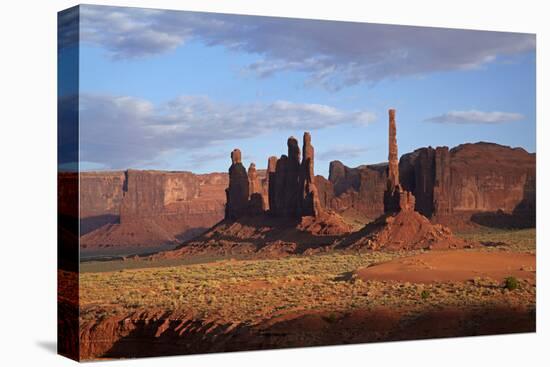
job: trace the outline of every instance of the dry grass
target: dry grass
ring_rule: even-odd
[[[81,319],[86,320],[117,314],[123,315],[136,310],[180,310],[201,317],[208,317],[235,322],[256,323],[274,316],[295,311],[311,310],[342,311],[380,307],[400,308],[457,306],[470,307],[499,303],[534,306],[536,285],[526,281],[520,281],[519,288],[513,291],[503,289],[504,280],[475,279],[465,283],[443,283],[431,285],[369,281],[364,282],[354,277],[353,271],[358,268],[413,253],[393,252],[371,252],[354,254],[334,253],[316,256],[299,256],[273,260],[227,260],[201,264],[155,267],[96,273],[80,273]],[[534,230],[509,232],[501,231],[495,235],[483,233],[467,235],[488,238],[494,242],[507,240],[514,243],[505,249],[512,251],[534,251]],[[492,251],[495,247],[478,249]]]
[[[458,233],[456,235],[467,240],[477,241],[491,245],[485,247],[485,250],[506,250],[520,252],[536,253],[536,231],[534,228],[518,230],[508,230],[500,229],[484,228],[473,231]]]

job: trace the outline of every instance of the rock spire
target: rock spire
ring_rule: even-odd
[[[396,113],[395,109],[389,109],[389,118],[388,163],[388,167],[386,191],[384,193],[384,213],[393,213],[401,211],[414,211],[415,205],[415,198],[412,193],[403,189],[399,180],[399,165],[396,124],[395,117]]]
[[[234,149],[231,153],[231,157],[232,163],[229,169],[229,185],[226,191],[226,200],[225,219],[235,219],[247,213],[249,197],[249,180],[247,172],[241,161],[241,151],[238,149]]]

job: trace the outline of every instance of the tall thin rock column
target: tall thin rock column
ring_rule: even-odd
[[[274,156],[268,157],[267,174],[266,172],[267,178],[267,190],[268,206],[271,213],[275,213],[276,201],[276,179],[277,177],[276,172],[276,168],[278,159]]]
[[[393,108],[389,110],[388,151],[388,170],[386,191],[384,193],[384,213],[394,213],[403,210],[409,211],[415,209],[415,197],[411,192],[404,190],[401,186],[399,179],[399,162],[397,141],[396,132],[397,134],[395,116],[396,112]]]
[[[250,163],[248,170],[249,190],[249,196],[252,196],[252,194],[257,193],[261,193],[261,188],[258,177],[256,168],[255,163]]]
[[[255,215],[263,213],[265,206],[263,197],[262,192],[262,188],[259,181],[256,169],[255,163],[250,163],[248,170],[249,192],[249,198],[248,209],[247,214],[251,215]]]
[[[400,183],[399,178],[399,162],[397,141],[396,134],[395,109],[389,109],[389,141],[388,148],[389,146],[388,163],[388,173],[387,190],[394,190],[397,185],[398,187]]]
[[[301,154],[297,139],[293,137],[287,139],[288,155],[288,159],[286,167],[286,172],[284,184],[284,202],[282,212],[283,217],[295,217],[299,211],[299,204],[301,196],[299,194],[300,159]]]
[[[275,216],[281,217],[285,216],[286,211],[285,207],[286,199],[285,201],[286,189],[287,174],[288,168],[288,157],[286,154],[282,154],[278,160],[277,158],[274,177],[272,188],[270,191],[273,189],[273,197],[270,193],[269,203],[270,201],[270,212]]]
[[[225,219],[235,219],[247,213],[249,197],[249,181],[246,169],[245,168],[242,163],[241,152],[239,149],[234,149],[231,154],[232,163],[229,169],[229,185],[226,191],[226,198]]]
[[[305,132],[303,138],[303,157],[301,165],[301,169],[299,183],[300,192],[302,199],[299,207],[301,216],[317,216],[321,215],[322,207],[319,199],[319,195],[314,180],[315,180],[314,171],[314,148],[311,142],[311,136],[309,132]]]

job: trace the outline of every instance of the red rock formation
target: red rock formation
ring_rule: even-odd
[[[440,161],[442,161],[440,178],[434,189],[434,199],[438,199],[434,214],[434,220],[439,222],[452,224],[461,218],[466,218],[480,224],[494,226],[506,226],[522,227],[535,225],[536,202],[535,193],[536,161],[535,154],[531,154],[520,148],[514,149],[491,143],[478,143],[476,144],[464,144],[456,147],[441,155]]]
[[[450,200],[451,184],[450,161],[449,149],[446,147],[437,147],[435,151],[435,175],[433,191],[433,204],[434,214],[448,215],[452,212],[452,208]]]
[[[472,223],[503,227],[516,227],[535,226],[535,175],[536,157],[520,148],[512,148],[491,143],[461,144],[450,150],[446,147],[422,148],[403,156],[400,163],[401,181],[404,188],[413,192],[416,198],[416,210],[438,222],[457,227]],[[407,180],[402,176],[406,172]]]
[[[286,169],[284,189],[284,199],[283,216],[288,217],[296,217],[300,212],[301,196],[299,184],[300,170],[300,150],[297,139],[290,137],[287,142],[288,148],[288,159]]]
[[[249,197],[253,195],[251,194],[257,193],[261,193],[262,189],[260,183],[256,168],[255,163],[250,163],[248,170],[249,190]]]
[[[404,211],[414,211],[415,209],[415,197],[411,192],[404,190],[401,189],[399,192],[399,210]]]
[[[262,194],[258,193],[253,193],[250,198],[248,204],[248,205],[247,215],[258,215],[264,213],[266,209],[265,210],[264,202]]]
[[[264,212],[266,207],[262,192],[264,192],[260,182],[256,168],[255,163],[250,163],[248,170],[249,192],[249,199],[247,214],[252,215],[256,215],[260,214]]]
[[[85,172],[80,174],[80,223],[81,235],[85,235],[101,227],[101,231],[82,239],[83,253],[106,246],[113,250],[130,246],[147,247],[149,239],[153,238],[152,243],[172,243],[174,238],[181,241],[200,233],[224,217],[225,190],[228,186],[228,174],[196,175],[186,172],[138,171],[130,170],[126,172]],[[532,226],[535,222],[535,170],[536,156],[520,149],[488,143],[463,144],[450,150],[445,147],[420,149],[401,157],[398,173],[403,190],[412,192],[416,198],[415,209],[435,222],[456,226],[472,222],[488,225],[509,226]],[[324,208],[341,213],[357,212],[373,220],[384,212],[383,195],[387,185],[387,164],[371,165],[349,168],[336,161],[331,163],[329,181],[318,175],[314,180],[320,204]],[[245,211],[257,213],[268,208],[273,214],[288,213],[284,200],[276,199],[285,197],[287,177],[288,156],[284,155],[278,160],[274,156],[269,159],[267,172],[256,170],[260,182],[263,206],[250,203],[258,200],[249,196]],[[298,194],[305,185],[304,162],[308,153],[304,147],[304,158],[298,167]],[[300,153],[296,142],[288,153],[299,159]],[[60,180],[60,190],[72,189],[67,180]],[[412,199],[405,197],[399,205],[404,206]]]
[[[413,210],[402,210],[396,213],[388,214],[383,215],[374,221],[368,224],[361,230],[352,234],[338,246],[349,249],[357,249],[364,248],[374,250],[382,249],[391,250],[439,249],[464,248],[473,246],[473,243],[469,243],[461,239],[454,237],[450,229],[439,224],[432,224],[428,218]]]
[[[234,219],[247,214],[250,189],[249,191],[249,180],[246,169],[244,167],[241,160],[241,153],[239,149],[234,149],[231,154],[232,164],[229,169],[229,184],[226,190],[226,196],[227,198],[225,216],[226,219]]]
[[[384,212],[387,213],[395,212],[399,211],[400,198],[399,197],[400,186],[398,162],[398,152],[396,136],[395,110],[391,109],[389,111],[389,131],[388,154],[388,169],[386,189],[384,193]]]
[[[159,310],[134,311],[97,318],[85,318],[80,325],[79,344],[80,359],[84,360],[101,359],[120,359],[227,352],[249,350],[278,349],[282,346],[296,348],[319,346],[402,340],[414,340],[438,337],[455,337],[516,333],[533,333],[536,329],[536,314],[531,307],[518,307],[517,302],[505,302],[511,297],[499,297],[493,302],[473,307],[444,303],[436,308],[430,305],[436,301],[418,302],[412,306],[408,305],[410,301],[400,307],[357,308],[341,310],[298,309],[294,308],[279,310],[273,317],[260,321],[252,327],[250,322],[237,322],[232,319],[202,315],[184,310]],[[420,268],[422,272],[431,271],[438,272],[439,266],[426,269],[425,262],[420,259],[410,264],[401,265],[408,270]],[[355,273],[366,282],[375,277],[377,269],[369,267]],[[382,263],[375,267],[391,267],[397,261],[406,262],[409,258],[399,258],[389,263]],[[455,252],[427,253],[421,256],[454,256]],[[280,283],[270,284],[266,289],[280,287]],[[369,294],[379,295],[375,287]],[[383,275],[394,274],[390,271],[383,271]],[[444,269],[448,268],[449,261],[445,261]],[[375,275],[367,273],[363,270],[372,271]],[[478,253],[486,256],[491,254]],[[410,299],[416,296],[412,293]]]
[[[406,154],[402,156],[399,163],[399,167],[402,187],[406,190],[411,192],[415,195],[416,201],[415,210],[430,218],[434,209],[434,198],[433,196],[435,176],[435,150],[430,147],[418,149],[411,153]]]
[[[329,180],[325,180],[321,177],[316,178],[319,195],[323,207],[343,213],[353,210],[371,218],[386,212],[395,212],[404,208],[415,210],[437,222],[459,227],[465,224],[474,223],[493,226],[512,227],[535,226],[535,168],[536,157],[520,148],[512,148],[490,143],[464,144],[450,150],[446,147],[430,148],[421,148],[411,153],[403,155],[397,165],[398,156],[396,138],[395,111],[389,110],[389,162],[385,174],[376,168],[385,166],[362,166],[355,168],[349,168],[337,161],[331,162]],[[380,190],[384,191],[382,207],[381,202]]]
[[[385,214],[368,224],[362,229],[352,235],[340,245],[347,248],[362,248],[377,249],[382,248],[394,250],[404,249],[435,248],[447,248],[464,247],[468,245],[465,241],[455,238],[449,229],[440,225],[434,225],[423,215],[415,211],[415,197],[410,191],[404,190],[399,179],[399,168],[397,150],[395,115],[395,110],[389,110],[389,156],[387,185],[384,194],[384,208]]]
[[[503,227],[523,227],[535,225],[535,207],[536,187],[535,183],[536,155],[519,148],[513,148],[491,143],[462,144],[452,149],[445,147],[432,148],[432,147],[421,148],[402,156],[399,163],[399,172],[400,182],[403,189],[412,192],[416,199],[415,210],[437,222],[457,228],[474,223]],[[342,213],[352,210],[361,213],[366,217],[373,219],[384,213],[382,197],[386,187],[387,165],[381,164],[349,168],[337,161],[331,162],[329,180],[320,177],[316,178],[322,204],[326,208]]]
[[[323,210],[316,185],[314,173],[314,149],[311,143],[311,136],[307,131],[304,135],[303,145],[304,155],[300,163],[300,151],[297,140],[294,137],[290,137],[287,142],[288,150],[288,155],[282,155],[277,161],[275,157],[270,157],[268,163],[269,189],[268,187],[270,213],[275,216],[290,218],[298,218],[304,216],[320,216]]]
[[[273,208],[274,213],[276,205],[275,203],[276,191],[276,167],[278,163],[277,157],[271,156],[268,160],[268,166],[266,175],[267,181],[267,192],[268,204],[267,208],[271,210]]]
[[[80,174],[80,233],[83,235],[106,224],[119,223],[120,207],[127,182],[126,176],[124,171],[110,171],[108,172],[84,172]]]
[[[355,168],[351,168],[344,166],[340,161],[332,161],[330,165],[329,181],[320,176],[316,176],[316,182],[322,206],[328,209],[334,210],[340,213],[348,212],[352,211],[360,214],[366,220],[376,218],[384,212],[384,204],[383,199],[386,188],[387,180],[387,164],[382,164],[366,165]]]
[[[315,184],[314,167],[314,148],[311,144],[311,134],[305,131],[303,139],[303,157],[301,167],[300,178],[299,183],[301,199],[301,203],[298,204],[301,209],[301,216],[311,216],[318,217],[323,213],[318,191]]]
[[[399,171],[398,160],[399,162],[398,151],[396,133],[395,110],[390,108],[389,113],[389,129],[388,160],[388,178],[387,189],[392,192],[396,187],[400,185],[399,175]]]
[[[319,195],[319,199],[321,204],[323,208],[330,208],[332,205],[332,201],[335,200],[334,186],[332,182],[320,175],[315,176],[315,184],[317,188]]]
[[[189,221],[197,217],[199,221],[204,220],[203,216],[210,216],[212,211],[216,211],[216,219],[222,211],[224,199],[222,187],[227,186],[227,176],[217,173],[201,175],[197,175],[187,172],[172,172],[127,170],[126,175],[126,180],[124,184],[123,197],[120,210],[120,223],[144,219],[153,219],[165,216],[185,216]],[[178,217],[175,221],[180,221]]]
[[[187,172],[145,171],[129,170],[125,172],[81,172],[80,177],[80,217],[81,228],[88,228],[87,232],[81,231],[81,251],[85,254],[121,254],[146,251],[150,248],[174,244],[199,234],[223,218],[225,198],[224,191],[228,184],[228,175],[219,173],[197,175]],[[98,220],[104,221],[98,224]]]
[[[288,155],[283,155],[278,160],[274,157],[269,158],[266,178],[267,188],[260,187],[257,181],[255,165],[251,165],[247,179],[250,195],[248,202],[247,210],[232,212],[235,199],[230,193],[232,189],[240,192],[236,188],[241,187],[240,182],[244,182],[240,175],[235,179],[232,174],[233,170],[238,162],[233,162],[230,171],[230,180],[229,184],[226,222],[206,233],[205,238],[209,238],[214,234],[235,237],[234,228],[242,228],[242,224],[248,221],[259,221],[263,223],[274,223],[274,233],[282,234],[296,233],[296,237],[302,237],[302,232],[306,232],[308,236],[329,236],[340,235],[351,232],[351,227],[337,214],[323,210],[316,185],[314,173],[314,149],[311,143],[311,137],[309,133],[305,133],[303,142],[304,156],[300,163],[300,151],[296,138],[290,137],[287,142]],[[265,207],[261,192],[268,192],[269,216],[253,217],[265,213]],[[246,234],[253,235],[247,229],[244,234],[239,229],[238,234],[246,240]],[[251,245],[243,242],[240,247]]]
[[[399,176],[398,147],[397,146],[396,133],[395,110],[390,108],[389,113],[389,143],[388,166],[388,173],[386,190],[384,193],[384,213],[392,213],[404,210],[410,211],[415,209],[415,198],[411,193],[403,189],[400,183]]]

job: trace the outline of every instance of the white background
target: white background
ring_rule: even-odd
[[[78,3],[73,1],[47,0],[43,1],[4,1],[0,13],[0,91],[0,247],[0,364],[7,366],[22,365],[33,366],[68,365],[74,363],[55,354],[56,322],[56,12]],[[363,345],[161,358],[97,363],[93,365],[145,366],[153,363],[158,366],[194,365],[257,366],[363,365],[452,366],[518,366],[549,365],[549,268],[548,232],[544,232],[549,216],[540,208],[550,208],[548,197],[548,144],[548,106],[550,99],[548,90],[549,42],[548,10],[544,8],[545,1],[518,0],[514,1],[470,0],[358,1],[336,0],[324,3],[318,1],[247,0],[135,1],[93,1],[97,4],[121,5],[248,14],[465,28],[537,33],[537,197],[538,201],[537,266],[538,285],[537,304],[537,334],[369,344]]]

